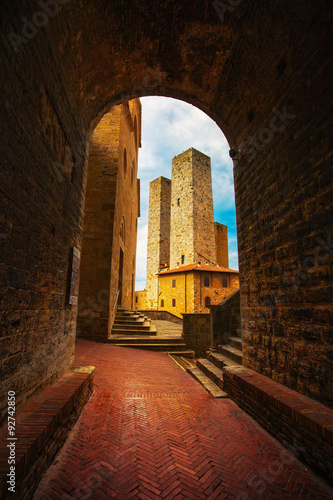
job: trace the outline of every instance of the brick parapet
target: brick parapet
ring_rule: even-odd
[[[255,419],[269,432],[273,435],[292,451],[303,461],[322,475],[333,485],[333,411],[325,406],[274,381],[265,376],[243,366],[230,366],[223,368],[224,389],[234,401]]]
[[[15,488],[15,498],[31,498],[41,478],[52,462],[64,443],[70,430],[73,426],[92,393],[93,387],[93,381],[94,367],[79,367],[66,374],[35,399],[17,415],[15,435],[16,439]],[[8,434],[6,425],[0,432],[0,495],[2,499],[12,498],[12,493],[8,491],[7,476],[5,475],[9,472],[8,457]]]

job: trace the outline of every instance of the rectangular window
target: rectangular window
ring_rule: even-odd
[[[176,281],[174,278],[172,281],[172,287],[175,288],[176,286]]]
[[[176,299],[172,299],[172,307],[176,307]]]
[[[223,288],[227,288],[228,286],[228,279],[227,277],[223,277]]]
[[[164,307],[164,299],[162,299],[161,302],[161,307]]]
[[[185,255],[182,255],[181,260],[182,264],[185,264]]]
[[[204,285],[205,287],[209,287],[210,285],[210,281],[209,277],[204,277]]]

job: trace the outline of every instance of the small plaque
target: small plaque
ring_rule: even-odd
[[[80,261],[81,253],[75,246],[73,249],[72,266],[70,291],[69,304],[73,305],[77,305],[78,303],[79,282],[80,270]]]

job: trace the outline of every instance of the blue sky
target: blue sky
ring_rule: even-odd
[[[141,181],[141,216],[138,222],[138,234],[136,280],[136,290],[144,290],[146,283],[146,272],[148,217],[149,183],[161,175],[171,179],[172,159],[175,156],[192,147],[211,157],[214,211],[215,221],[228,226],[229,244],[229,268],[238,269],[238,260],[235,209],[232,161],[229,156],[229,146],[219,127],[204,113],[191,105],[179,100],[160,97],[146,97],[141,99],[142,107],[142,147],[139,151],[139,161],[138,176]]]

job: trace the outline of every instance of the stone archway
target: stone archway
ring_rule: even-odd
[[[3,363],[5,370],[3,393],[10,387],[19,390],[21,404],[60,374],[73,362],[76,308],[67,303],[69,251],[81,243],[86,169],[86,139],[105,112],[125,99],[147,95],[161,95],[182,99],[202,109],[221,127],[229,142],[235,162],[235,182],[238,228],[245,365],[327,404],[332,404],[331,340],[329,326],[332,310],[328,296],[329,263],[332,255],[331,239],[332,219],[328,163],[329,75],[328,37],[332,20],[325,1],[297,3],[253,0],[241,2],[180,1],[134,2],[127,8],[123,2],[53,0],[36,4],[16,1],[4,1],[1,6],[1,42],[4,55],[1,74],[2,162],[3,261],[2,270],[4,320]],[[28,379],[30,389],[22,389]]]

